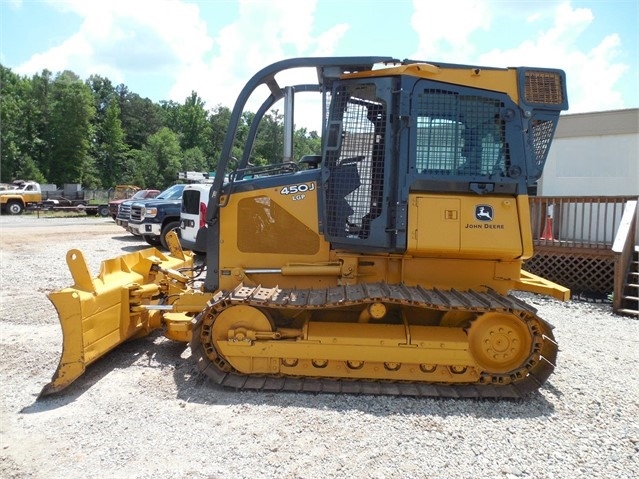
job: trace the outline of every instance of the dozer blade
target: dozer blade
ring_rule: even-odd
[[[58,313],[63,335],[62,353],[58,367],[51,380],[41,391],[40,396],[48,395],[64,389],[82,374],[88,365],[129,339],[143,336],[163,325],[160,311],[148,311],[145,306],[159,303],[158,296],[161,292],[168,294],[179,293],[184,286],[168,277],[167,271],[192,266],[193,258],[192,253],[184,252],[177,257],[165,255],[154,247],[103,261],[98,276],[92,279],[83,254],[78,250],[71,250],[67,253],[66,260],[75,284],[71,287],[52,292],[48,296]]]

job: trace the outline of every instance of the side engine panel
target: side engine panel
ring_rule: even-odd
[[[419,256],[505,260],[513,260],[529,256],[532,251],[530,228],[526,196],[513,197],[503,196],[475,196],[464,195],[454,196],[438,194],[412,194],[409,201],[408,228],[408,254]]]
[[[280,268],[293,265],[320,265],[328,263],[330,246],[319,230],[320,224],[318,216],[318,174],[314,172],[301,172],[295,176],[287,175],[253,179],[236,183],[228,202],[220,211],[220,288],[225,289],[233,288],[243,281],[253,282],[245,277],[246,271],[251,272],[253,281],[259,284],[264,280],[268,284],[281,284]],[[335,283],[335,278],[322,279],[321,275],[308,277],[297,276],[293,279],[298,286]]]

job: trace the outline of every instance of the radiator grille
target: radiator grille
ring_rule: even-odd
[[[140,205],[135,205],[135,204],[131,206],[130,219],[133,221],[140,221],[142,218],[142,211],[144,207]]]
[[[131,208],[131,204],[125,203],[121,203],[118,208],[118,210],[117,217],[121,219],[129,219],[130,217]]]
[[[525,72],[525,85],[524,98],[527,103],[533,103],[555,105],[559,105],[564,103],[562,79],[561,75],[554,72],[532,71]]]

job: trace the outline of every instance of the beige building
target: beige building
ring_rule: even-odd
[[[538,184],[538,196],[614,196],[639,195],[639,108],[563,115],[560,119],[543,174]]]

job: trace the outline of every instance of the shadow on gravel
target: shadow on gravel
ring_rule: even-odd
[[[128,245],[132,245],[139,246],[140,249],[150,248],[151,246],[145,242],[143,238],[139,237],[129,234],[125,234],[120,236],[113,236],[112,239],[121,243]],[[127,249],[131,247],[128,246],[123,246],[123,249]]]
[[[52,395],[41,397],[36,397],[32,404],[23,408],[20,412],[26,414],[37,413],[56,409],[72,403],[86,392],[95,384],[101,381],[112,371],[132,367],[137,361],[147,362],[149,368],[158,368],[163,369],[173,360],[182,362],[189,361],[180,358],[180,354],[184,351],[186,345],[164,339],[159,332],[155,332],[147,337],[130,341],[122,344],[112,351],[88,366],[83,374],[61,392]],[[161,346],[153,343],[157,338],[162,342]]]
[[[150,248],[152,247],[145,243],[144,244],[140,244],[128,246],[123,246],[122,249],[123,253],[130,253],[140,251]]]
[[[408,415],[448,417],[452,416],[461,417],[467,416],[488,419],[508,419],[546,417],[554,414],[555,408],[546,396],[558,398],[562,395],[549,381],[544,387],[545,395],[537,390],[524,399],[515,400],[505,399],[477,399],[427,398],[318,393],[320,394],[271,391],[237,391],[224,389],[211,383],[200,373],[191,357],[188,346],[165,339],[158,331],[147,337],[125,343],[87,368],[86,372],[66,389],[57,395],[36,399],[33,404],[24,408],[21,412],[27,414],[57,409],[73,402],[99,381],[108,381],[107,375],[113,370],[145,367],[160,370],[162,374],[172,375],[177,388],[177,400],[205,405],[239,406],[248,404],[258,406],[323,410],[348,411],[354,410],[377,416]],[[144,388],[140,385],[140,393]]]
[[[124,235],[111,237],[115,240],[123,243],[130,244],[130,246],[122,246],[122,250],[125,252],[134,252],[154,247],[148,244],[143,238],[130,234],[126,234]],[[154,246],[161,251],[163,251],[159,246]]]

